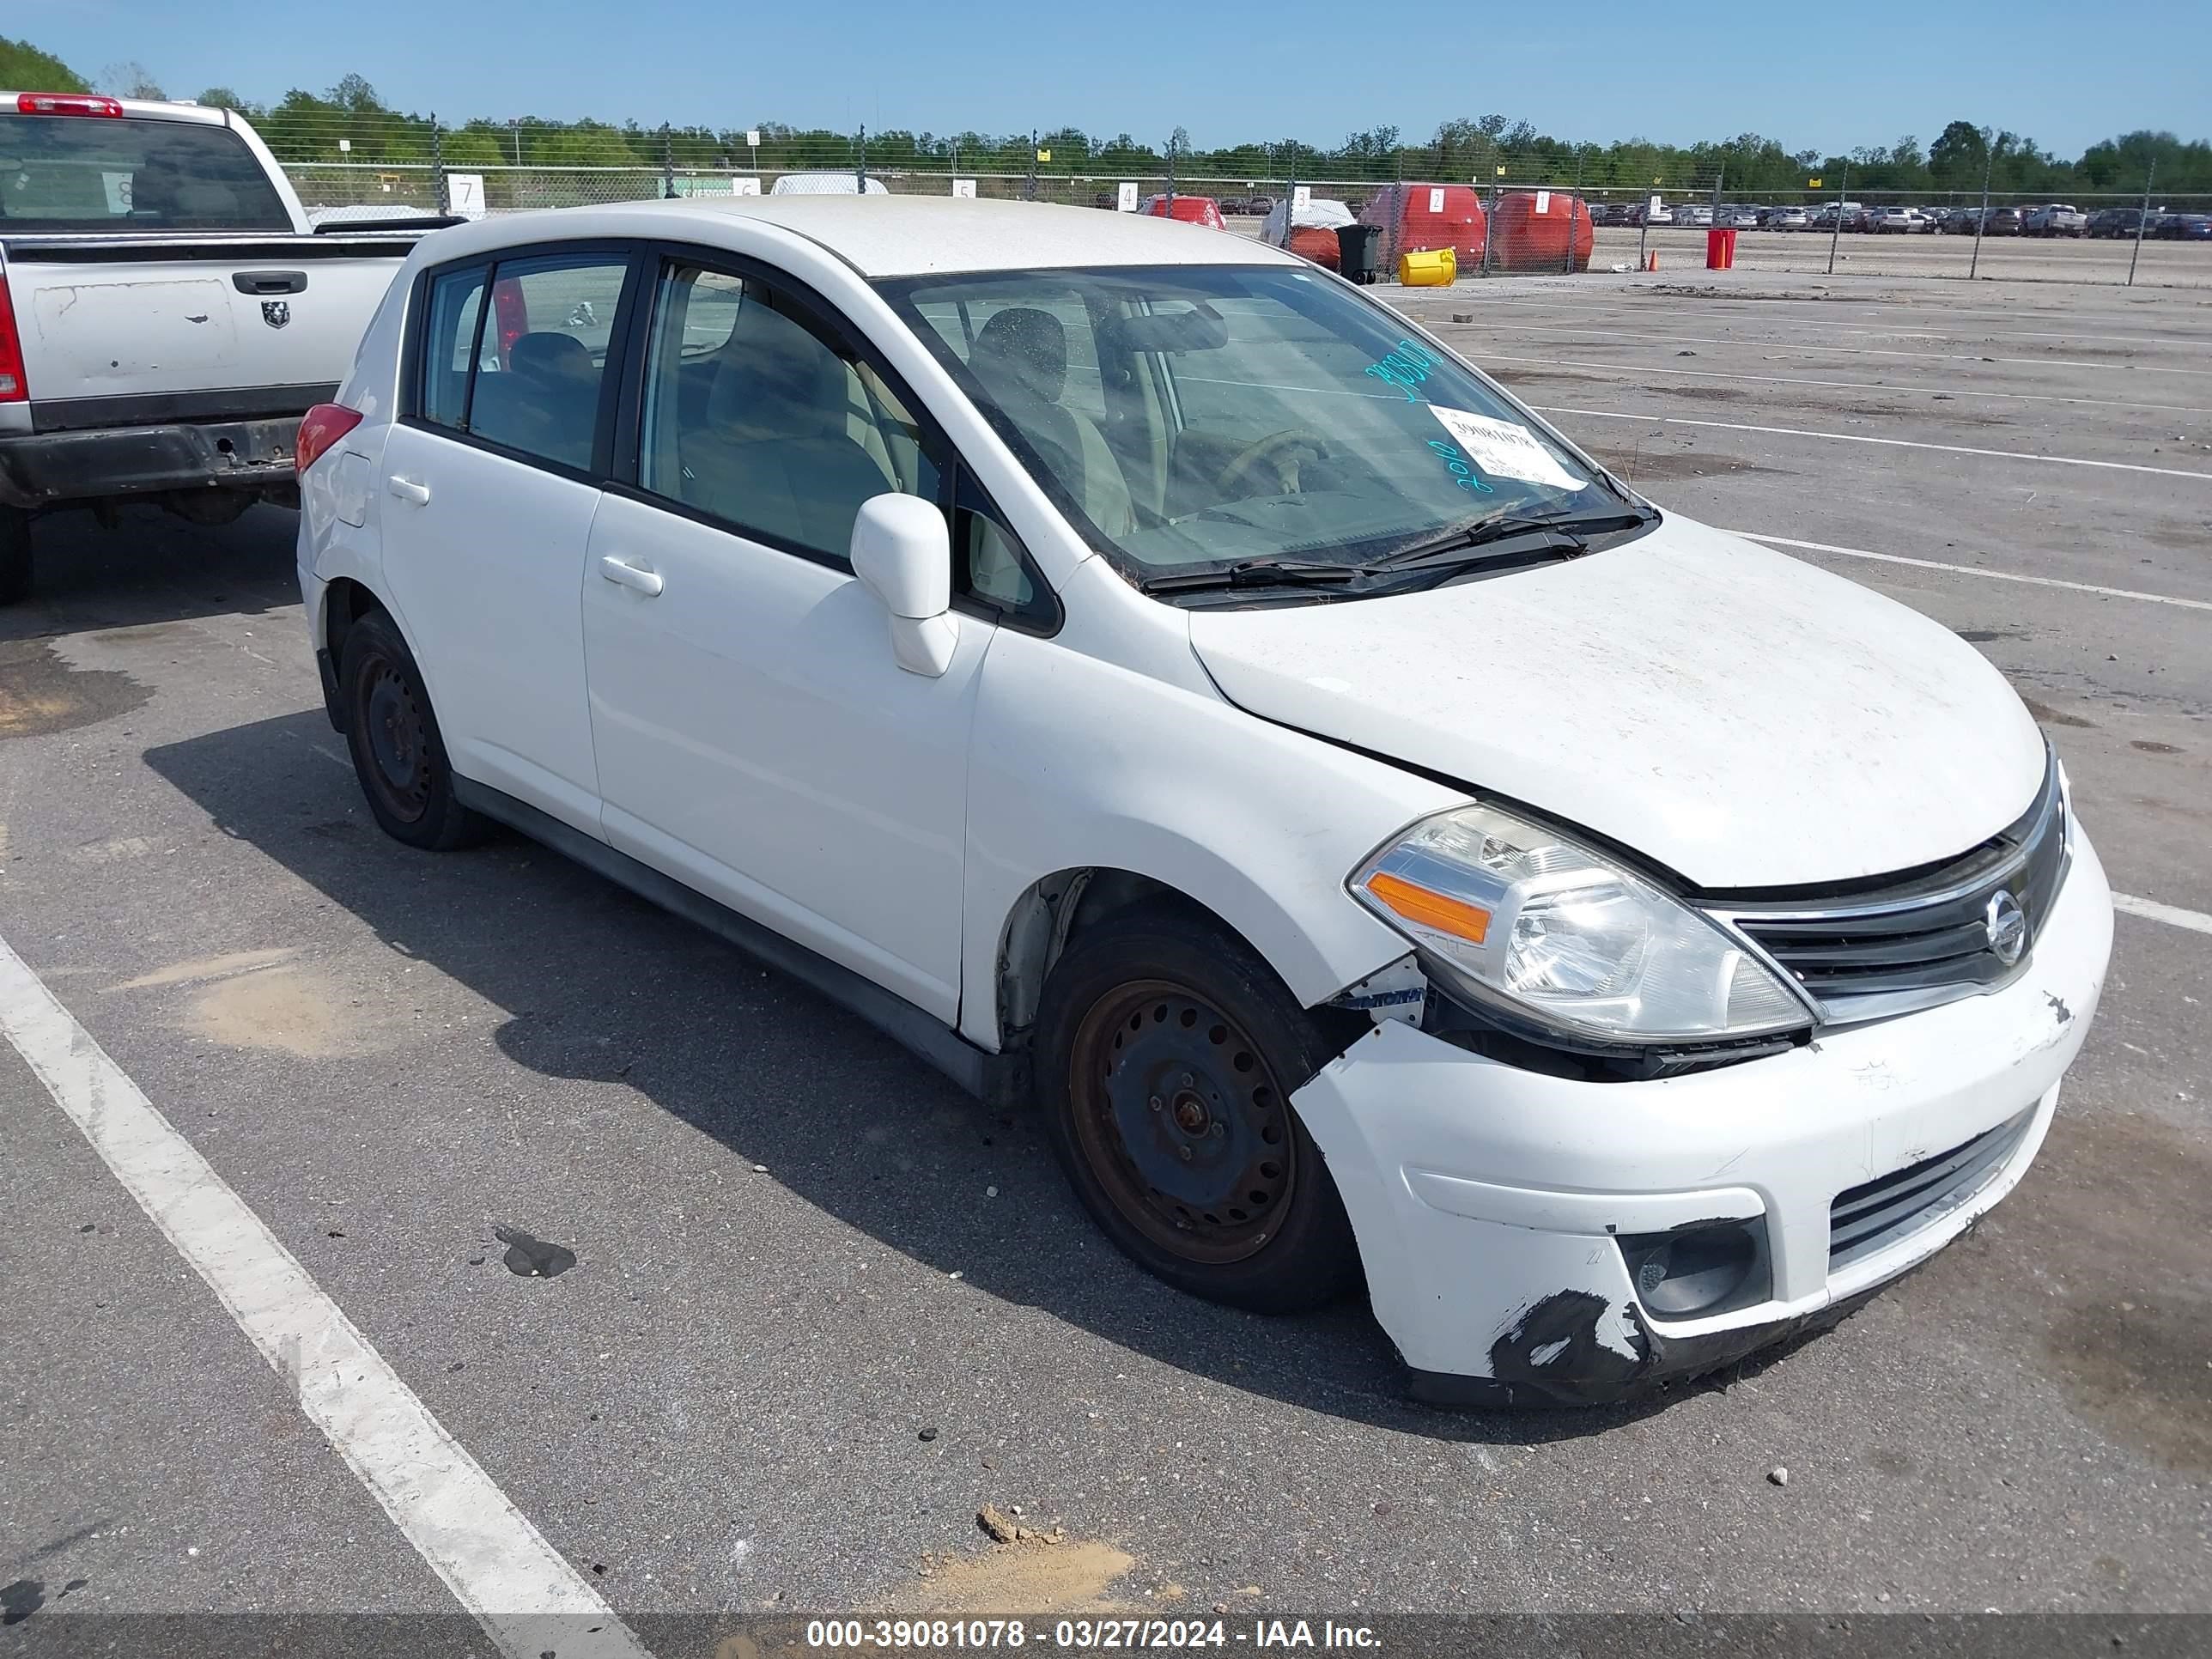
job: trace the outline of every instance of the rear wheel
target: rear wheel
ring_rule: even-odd
[[[17,603],[29,597],[33,584],[33,560],[30,514],[23,508],[0,506],[0,605]]]
[[[1210,921],[1163,909],[1113,919],[1077,936],[1047,982],[1037,1026],[1037,1074],[1048,1135],[1079,1198],[1118,1248],[1171,1285],[1208,1299],[1271,1312],[1321,1306],[1342,1297],[1359,1279],[1356,1243],[1323,1159],[1290,1104],[1290,1096],[1341,1048],[1243,942]]]
[[[341,708],[354,766],[373,814],[386,833],[408,845],[428,850],[450,850],[481,840],[489,823],[460,804],[454,794],[454,779],[418,665],[392,621],[380,610],[357,618],[345,634],[339,673]]]

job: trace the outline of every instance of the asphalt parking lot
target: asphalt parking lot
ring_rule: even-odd
[[[320,707],[291,574],[293,518],[265,508],[222,531],[141,514],[44,526],[40,595],[0,617],[0,934],[303,1268],[526,1522],[618,1613],[988,1610],[1559,1611],[1593,1609],[2212,1611],[2212,294],[1665,271],[1652,278],[1510,281],[1391,297],[1450,338],[1662,503],[1872,584],[1960,631],[2008,674],[2057,744],[2124,908],[2106,1000],[2039,1164],[1988,1222],[1833,1333],[1653,1407],[1572,1414],[1439,1414],[1406,1402],[1390,1352],[1362,1310],[1268,1321],[1187,1301],[1124,1262],[1082,1218],[1028,1120],[979,1108],[860,1024],[695,930],[519,839],[430,858],[378,835]],[[0,1045],[0,1575],[28,1631],[72,1611],[448,1612],[448,1591],[18,1054]],[[988,1503],[1062,1541],[993,1547],[975,1522]],[[519,1233],[574,1255],[554,1278],[510,1271]]]

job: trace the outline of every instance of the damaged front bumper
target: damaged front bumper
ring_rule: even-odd
[[[1829,1031],[1792,1052],[1694,1074],[1638,1082],[1586,1082],[1540,1074],[1482,1057],[1395,1019],[1378,1024],[1299,1091],[1292,1099],[1328,1163],[1357,1234],[1376,1316],[1413,1370],[1418,1395],[1455,1404],[1586,1404],[1625,1400],[1727,1364],[1841,1313],[1942,1248],[2009,1192],[2037,1154],[2099,999],[2110,951],[2112,913],[2104,872],[2087,838],[2077,836],[2073,866],[2025,970],[1998,991],[1887,1021]],[[1653,1238],[1743,1237],[1746,1297],[1717,1297],[1711,1313],[1662,1311],[1684,1301],[1653,1275]]]

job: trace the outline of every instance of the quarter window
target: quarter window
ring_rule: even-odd
[[[482,268],[448,272],[430,282],[422,363],[421,415],[427,421],[449,428],[462,428],[465,419],[470,362],[476,349],[477,331],[487,274]]]
[[[691,264],[671,264],[662,276],[644,388],[639,476],[641,488],[785,549],[844,562],[859,507],[870,496],[891,491],[937,500],[940,472],[921,428],[904,402],[872,367],[831,337],[789,296],[753,277],[738,278]]]

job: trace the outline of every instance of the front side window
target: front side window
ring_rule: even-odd
[[[56,232],[172,230],[291,231],[292,219],[262,165],[239,134],[228,127],[198,122],[143,118],[57,115],[14,117],[0,124],[0,234]]]
[[[871,365],[834,337],[800,302],[767,283],[687,264],[671,264],[660,278],[643,392],[638,481],[641,489],[782,548],[842,563],[848,553],[853,523],[864,501],[889,491],[938,500],[940,473],[930,444],[905,403]]]
[[[1498,390],[1413,337],[1393,314],[1316,274],[1288,267],[1180,266],[975,274],[888,280],[878,286],[1091,544],[1137,580],[1259,562],[1373,562],[1492,518],[1557,517],[1626,506],[1625,498]]]

